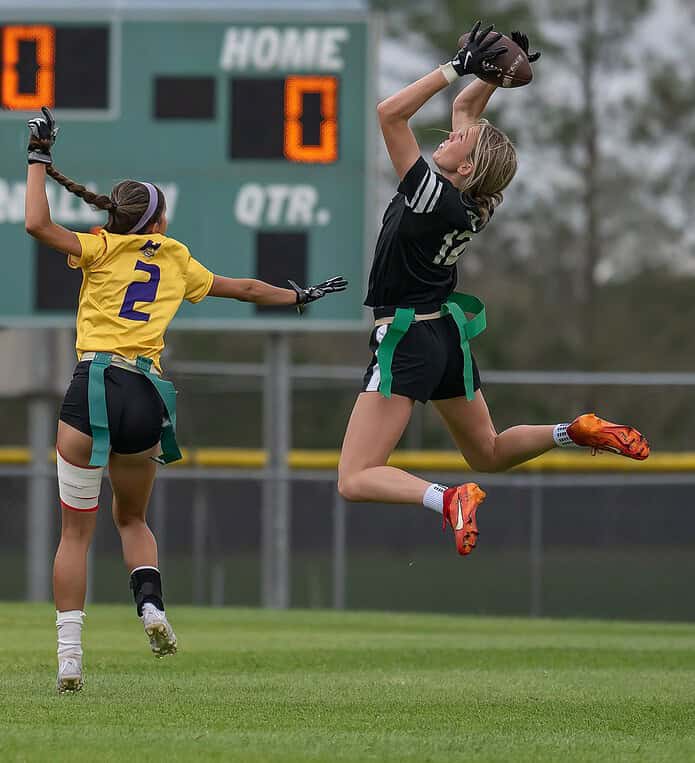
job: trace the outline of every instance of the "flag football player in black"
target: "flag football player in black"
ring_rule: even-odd
[[[384,215],[370,276],[366,305],[374,310],[375,325],[369,342],[374,354],[348,424],[339,464],[339,491],[347,500],[421,504],[443,515],[443,525],[451,524],[459,554],[466,555],[476,546],[478,531],[475,511],[486,495],[475,482],[452,487],[431,483],[386,464],[409,421],[415,401],[433,402],[468,464],[477,472],[501,472],[559,446],[580,447],[612,451],[640,461],[649,455],[649,444],[637,430],[608,422],[586,413],[570,423],[541,426],[516,426],[497,434],[481,391],[478,371],[469,342],[485,329],[485,310],[478,298],[457,292],[457,263],[471,238],[488,225],[517,169],[517,154],[509,137],[481,117],[496,87],[477,79],[459,93],[453,103],[452,130],[431,156],[437,171],[427,166],[408,121],[426,102],[464,75],[485,75],[506,50],[492,27],[481,31],[479,22],[453,59],[379,104],[378,115],[383,136],[400,184]],[[511,38],[528,54],[528,38],[515,32]],[[531,54],[528,61],[536,61],[539,54]]]

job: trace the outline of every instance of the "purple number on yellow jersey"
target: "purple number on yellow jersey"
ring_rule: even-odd
[[[101,231],[97,235],[77,233],[83,250],[80,258],[68,257],[69,266],[82,269],[83,275],[77,319],[77,346],[78,356],[87,351],[111,352],[131,359],[140,356],[151,358],[157,368],[164,343],[164,334],[184,299],[196,303],[209,293],[214,275],[192,257],[187,247],[174,239],[159,234],[141,235],[119,235]]]

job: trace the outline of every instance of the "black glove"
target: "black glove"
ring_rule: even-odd
[[[39,117],[32,119],[27,122],[31,134],[28,146],[28,164],[38,163],[52,164],[51,149],[55,142],[59,127],[55,126],[55,121],[52,114],[48,108],[44,106],[42,110],[44,117]]]
[[[462,49],[458,51],[451,62],[454,69],[459,76],[470,74],[480,75],[486,73],[483,64],[492,62],[497,57],[507,52],[509,48],[502,46],[491,50],[492,46],[496,44],[503,36],[499,33],[490,34],[494,28],[493,24],[480,31],[481,21],[477,21],[470,33],[468,40]]]
[[[333,277],[319,284],[305,288],[299,287],[293,280],[287,281],[297,294],[296,302],[298,313],[302,313],[305,305],[321,298],[330,293],[340,292],[346,289],[348,282],[342,277]]]
[[[510,36],[513,41],[523,50],[526,55],[529,62],[534,63],[541,57],[541,51],[536,51],[532,53],[529,52],[529,40],[527,35],[519,31],[513,31]]]

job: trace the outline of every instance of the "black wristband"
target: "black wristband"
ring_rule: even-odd
[[[28,163],[31,164],[37,163],[52,164],[52,159],[50,151],[50,144],[48,148],[44,142],[33,137],[31,137],[27,148],[28,156]]]
[[[41,151],[31,151],[31,149],[28,153],[28,164],[32,164],[41,163],[47,165],[52,165],[52,159],[51,155]]]

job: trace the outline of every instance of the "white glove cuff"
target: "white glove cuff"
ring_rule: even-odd
[[[451,61],[447,63],[440,65],[439,69],[446,79],[450,85],[458,80],[460,75],[456,71]]]

